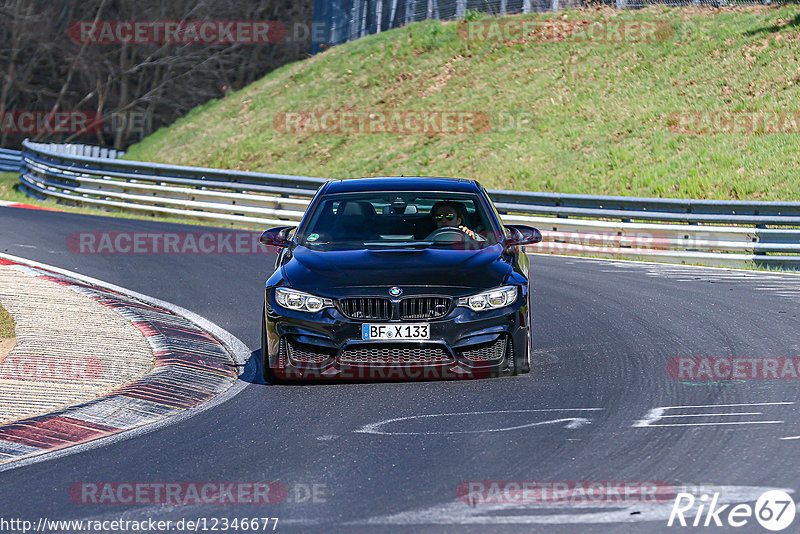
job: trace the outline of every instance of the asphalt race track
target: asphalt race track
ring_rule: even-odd
[[[0,473],[0,516],[28,519],[149,519],[279,517],[278,530],[358,532],[386,531],[439,532],[671,532],[666,520],[673,505],[631,502],[616,505],[466,504],[455,498],[458,485],[472,481],[663,481],[672,485],[700,486],[734,502],[752,502],[769,488],[799,489],[800,405],[797,380],[680,381],[667,375],[666,362],[672,357],[800,357],[800,322],[797,318],[800,277],[783,275],[540,256],[534,256],[534,366],[528,376],[460,382],[386,383],[278,387],[256,381],[231,400],[187,420],[129,440]],[[67,250],[67,238],[72,232],[113,231],[202,231],[199,227],[0,207],[0,251],[68,269],[174,303],[209,319],[239,338],[258,356],[263,284],[274,258],[262,255],[78,255]],[[209,505],[75,504],[68,493],[73,484],[92,482],[210,482],[280,481],[289,491],[287,502],[271,505]],[[753,519],[735,532],[765,532]],[[730,532],[730,526],[676,530]],[[317,498],[307,495],[316,484]]]

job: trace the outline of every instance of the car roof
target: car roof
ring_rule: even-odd
[[[324,189],[325,194],[332,193],[342,193],[376,191],[438,191],[476,193],[480,191],[477,181],[468,179],[433,177],[373,177],[371,178],[363,178],[333,181],[328,183]]]

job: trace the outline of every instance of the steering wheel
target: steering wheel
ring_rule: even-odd
[[[442,227],[435,230],[424,239],[425,241],[444,242],[463,242],[467,240],[475,240],[461,229],[457,227]]]

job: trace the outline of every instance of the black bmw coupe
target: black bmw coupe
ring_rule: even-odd
[[[475,180],[401,177],[355,179],[325,183],[315,195],[298,227],[275,227],[262,233],[261,243],[281,248],[274,273],[267,279],[262,320],[262,365],[264,378],[271,383],[328,380],[428,380],[521,374],[530,371],[531,319],[529,263],[523,246],[541,241],[540,231],[528,226],[503,224],[485,189]]]

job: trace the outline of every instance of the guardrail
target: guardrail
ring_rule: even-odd
[[[800,202],[765,202],[617,197],[491,190],[490,194],[505,222],[531,224],[543,231],[544,241],[528,251],[728,266],[765,265],[788,268],[800,268],[800,229],[792,228],[800,225]],[[323,178],[180,166],[121,160],[116,158],[84,155],[87,151],[25,141],[23,145],[21,187],[31,195],[98,207],[259,228],[300,220],[313,193],[327,180]]]
[[[124,151],[100,146],[75,143],[37,143],[34,145],[54,153],[78,156],[82,156],[107,159],[114,159],[122,157],[125,153]]]
[[[0,172],[17,172],[21,170],[22,160],[21,152],[13,150],[0,148]]]

